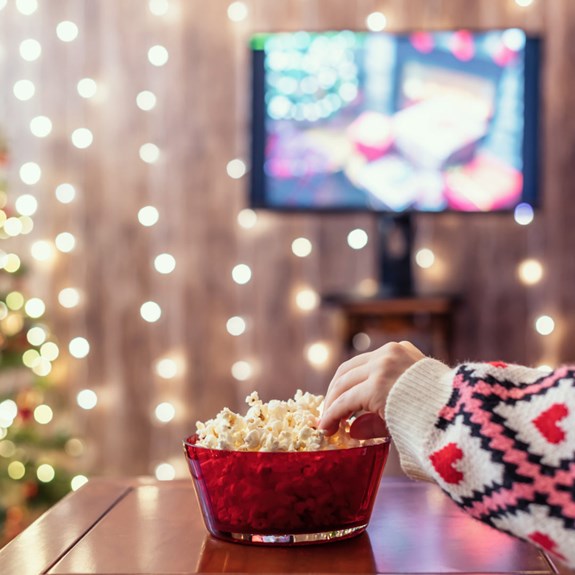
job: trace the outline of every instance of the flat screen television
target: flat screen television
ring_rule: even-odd
[[[540,41],[517,29],[479,31],[459,30],[396,34],[350,31],[269,33],[256,35],[251,39],[252,64],[251,180],[249,198],[251,207],[281,211],[326,212],[368,211],[406,221],[413,212],[508,212],[521,203],[538,204]]]

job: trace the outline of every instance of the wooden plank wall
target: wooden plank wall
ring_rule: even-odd
[[[542,211],[531,226],[519,227],[510,216],[421,216],[417,222],[417,244],[433,247],[439,263],[418,277],[421,292],[441,291],[458,295],[462,303],[457,313],[455,355],[459,359],[503,359],[527,363],[572,361],[575,330],[574,204],[571,189],[575,168],[572,157],[575,137],[574,51],[575,4],[570,0],[537,0],[526,9],[509,0],[247,0],[248,18],[236,24],[227,18],[228,0],[170,0],[166,16],[152,15],[145,0],[52,0],[25,17],[10,0],[0,14],[1,63],[0,123],[9,140],[12,160],[10,183],[14,197],[27,191],[36,195],[40,203],[35,232],[18,243],[22,251],[33,241],[71,230],[79,239],[74,253],[60,256],[50,265],[33,265],[32,286],[48,303],[47,319],[62,344],[63,358],[58,371],[70,391],[72,420],[89,445],[86,465],[97,474],[146,474],[160,462],[171,461],[181,473],[180,439],[193,430],[195,420],[212,416],[224,405],[239,409],[246,392],[256,388],[265,399],[289,396],[297,387],[322,393],[342,355],[337,335],[337,311],[329,307],[303,314],[294,304],[295,289],[307,285],[321,293],[353,289],[374,274],[374,234],[366,249],[354,252],[346,244],[346,234],[357,226],[375,232],[375,220],[367,215],[326,216],[261,214],[254,230],[239,228],[236,214],[246,206],[246,178],[234,181],[226,173],[226,163],[235,157],[247,159],[249,147],[249,56],[246,43],[252,32],[275,30],[365,28],[365,17],[374,10],[384,10],[391,30],[464,27],[521,27],[544,37],[545,44]],[[543,282],[528,289],[516,277],[517,263],[527,256],[540,257],[547,268]],[[303,353],[316,340],[330,344],[330,359],[322,369],[312,367]],[[77,285],[84,293],[81,307],[62,309],[56,300],[60,288]],[[97,390],[100,400],[96,409],[84,413],[72,403],[77,390],[87,387]],[[163,357],[176,357],[182,369],[176,378],[164,381],[154,372],[155,361]],[[34,160],[44,169],[40,183],[26,187],[18,178],[18,166]],[[38,62],[25,62],[18,54],[19,43],[29,36],[41,41],[43,52]],[[53,134],[41,140],[31,135],[27,123],[38,113],[52,118]],[[26,103],[15,100],[10,87],[21,77],[36,82],[36,96]],[[66,342],[81,334],[91,345],[90,355],[81,361],[67,356]],[[534,333],[533,320],[543,312],[555,316],[557,331],[546,339]],[[173,254],[178,264],[172,275],[159,275],[152,267],[153,258],[164,251]],[[93,146],[81,151],[70,145],[70,133],[78,127],[88,127],[94,134]],[[140,318],[139,305],[148,300],[158,301],[164,311],[158,323],[147,323]],[[73,43],[60,42],[54,30],[61,20],[76,21],[80,34]],[[88,101],[77,96],[76,81],[88,75],[99,83],[99,95]],[[64,205],[55,200],[54,187],[67,180],[78,187],[77,201]],[[174,402],[176,418],[165,426],[154,421],[153,410],[160,401]],[[138,209],[149,203],[159,208],[159,224],[145,228],[137,222]],[[166,46],[170,59],[164,67],[153,67],[147,60],[147,49],[156,43]],[[237,360],[251,360],[255,373],[249,381],[237,382],[229,373]],[[296,258],[290,251],[293,238],[307,236],[315,246],[309,258]],[[150,166],[137,156],[141,144],[153,142],[161,149],[160,161]],[[250,265],[254,276],[246,286],[233,283],[230,271],[238,262]],[[226,332],[226,320],[235,314],[247,318],[247,333],[235,338]],[[159,100],[155,109],[144,113],[134,102],[140,90],[152,90]]]

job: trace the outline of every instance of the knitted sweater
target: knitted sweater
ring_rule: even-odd
[[[391,390],[386,407],[386,420],[398,451],[403,469],[412,478],[436,482],[466,512],[489,525],[537,545],[570,566],[575,568],[575,367],[563,367],[547,375],[539,370],[499,362],[462,364],[453,370],[435,359],[426,358],[416,363],[403,374]]]

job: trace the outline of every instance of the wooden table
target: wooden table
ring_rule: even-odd
[[[351,540],[305,547],[275,548],[250,546],[220,541],[209,536],[205,530],[191,481],[158,482],[151,480],[92,480],[78,491],[67,496],[9,544],[0,551],[0,574],[7,575],[100,573],[105,574],[265,573],[499,573],[528,573],[532,575],[547,573],[567,573],[536,549],[471,519],[458,509],[435,485],[384,477],[367,532]]]

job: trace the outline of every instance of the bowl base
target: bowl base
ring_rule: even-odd
[[[211,534],[218,538],[238,543],[261,545],[277,545],[281,546],[306,545],[323,543],[341,540],[356,536],[364,532],[367,528],[367,524],[359,526],[337,530],[323,532],[290,534],[259,534],[237,533],[218,531],[213,531]]]

